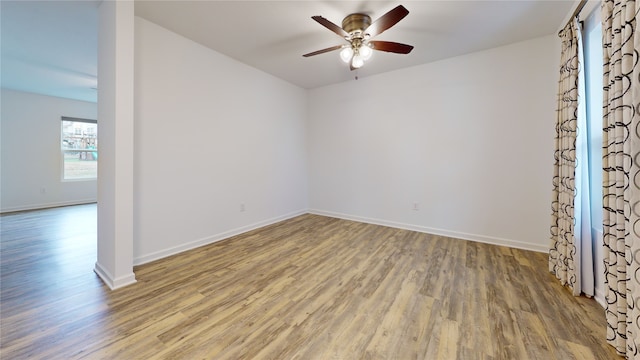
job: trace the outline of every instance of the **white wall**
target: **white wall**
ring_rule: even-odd
[[[305,121],[306,115],[306,91],[206,48],[141,18],[136,18],[135,87],[135,226],[134,263],[142,263],[305,212],[307,208],[306,149]],[[243,203],[246,211],[240,211]]]
[[[145,20],[135,18],[135,30],[134,245],[134,263],[147,262],[311,210],[317,213],[547,252],[558,44],[554,35],[354,81],[306,91],[226,57]],[[59,132],[59,116],[96,118],[96,104],[2,90],[2,209],[61,203],[53,194],[68,194],[67,184],[60,181],[59,138],[45,135]],[[13,150],[22,145],[13,134],[32,131],[26,155],[45,154],[29,162],[16,162]],[[91,195],[80,195],[79,200],[95,200],[95,182],[91,182]],[[24,163],[45,164],[46,175]],[[77,192],[85,182],[74,182],[72,189]],[[55,121],[43,123],[45,116]]]
[[[559,45],[554,35],[349,82],[311,90],[309,97],[308,139],[310,172],[310,208],[316,213],[541,251],[548,251],[551,185]],[[419,210],[413,210],[414,203],[418,203]]]
[[[61,116],[97,119],[97,107],[95,103],[48,96],[5,89],[1,89],[1,179],[0,208],[2,212],[23,210],[92,202],[96,202],[96,180],[62,181],[62,155],[60,150],[61,134]]]

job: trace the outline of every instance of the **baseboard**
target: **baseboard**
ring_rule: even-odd
[[[6,213],[22,211],[35,210],[67,206],[87,204],[92,203],[96,203],[97,199],[85,199],[69,201],[54,202],[50,203],[36,204],[25,205],[5,208],[0,209],[0,213]]]
[[[98,262],[95,263],[94,271],[111,290],[115,290],[137,282],[136,281],[135,275],[132,271],[130,274],[116,278]]]
[[[269,225],[296,217],[307,213],[307,209],[304,209],[266,220],[244,226],[217,234],[209,236],[170,248],[134,258],[134,266],[140,265],[171,256],[190,250],[217,242],[231,237]]]
[[[460,232],[421,226],[378,219],[357,216],[333,212],[311,209],[310,208],[309,213],[319,215],[373,224],[414,231],[436,235],[444,236],[477,242],[503,246],[539,252],[547,253],[549,249],[545,246],[537,245],[514,240]]]

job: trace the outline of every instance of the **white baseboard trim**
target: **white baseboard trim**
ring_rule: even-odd
[[[549,251],[548,247],[535,244],[526,243],[514,240],[460,232],[421,226],[378,219],[357,216],[340,213],[324,211],[310,208],[309,213],[319,215],[343,219],[396,228],[449,237],[483,243],[539,252],[546,253]]]
[[[133,262],[135,266],[144,264],[183,252],[214,243],[237,235],[263,227],[282,221],[296,217],[307,213],[307,209],[303,209],[280,216],[244,226],[221,233],[209,236],[189,242],[184,244],[134,258]]]
[[[24,205],[4,208],[0,209],[0,213],[5,213],[21,211],[35,210],[67,206],[87,204],[92,203],[96,203],[97,199],[85,199],[69,201],[64,201],[48,203],[36,204]]]
[[[134,273],[132,272],[129,274],[116,278],[98,262],[95,263],[94,271],[111,290],[115,290],[137,282]]]

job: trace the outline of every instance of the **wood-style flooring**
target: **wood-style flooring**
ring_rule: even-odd
[[[314,215],[305,215],[135,268],[138,283],[110,292],[92,271],[95,261],[96,205],[78,206],[1,215],[1,318],[0,358],[8,359],[458,359],[621,359],[606,342],[604,310],[592,299],[572,296],[547,270],[547,255],[543,254]]]

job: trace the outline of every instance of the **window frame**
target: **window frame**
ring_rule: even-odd
[[[60,171],[61,169],[60,177],[62,182],[96,181],[98,177],[96,169],[96,177],[67,178],[65,170],[65,150],[70,150],[64,148],[64,121],[74,122],[87,123],[96,125],[96,130],[93,134],[95,139],[96,146],[95,149],[89,149],[93,152],[97,154],[99,150],[97,146],[97,127],[98,121],[95,119],[79,118],[75,117],[61,116],[60,127],[60,138],[58,144],[59,144],[60,164]],[[98,162],[97,158],[95,161]],[[75,136],[75,129],[74,134]]]

